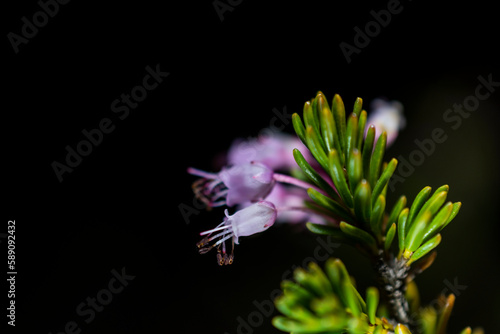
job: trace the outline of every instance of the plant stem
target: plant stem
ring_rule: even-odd
[[[312,188],[326,195],[326,193],[321,189],[312,184],[309,183],[298,179],[288,175],[276,173],[275,172],[273,178],[278,182],[291,184],[304,189]]]
[[[408,276],[409,268],[406,264],[406,260],[399,260],[394,257],[387,259],[382,255],[375,259],[375,270],[377,274],[382,293],[388,304],[391,313],[391,317],[398,323],[411,327],[413,321],[410,316],[409,307],[408,302],[405,297],[406,285],[406,279]]]

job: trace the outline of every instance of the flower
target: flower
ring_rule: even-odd
[[[381,99],[374,99],[371,104],[372,112],[369,114],[366,125],[374,125],[376,129],[376,140],[384,130],[387,134],[387,146],[389,146],[396,140],[399,130],[404,128],[406,124],[406,120],[403,114],[403,105],[397,101],[388,102]]]
[[[305,190],[295,187],[291,187],[278,183],[276,183],[269,195],[264,200],[271,202],[279,209],[280,213],[277,218],[276,223],[297,223],[310,221],[313,216],[310,212],[298,210],[293,210],[293,208],[304,208],[304,202],[310,198]],[[239,204],[237,208],[242,209],[252,204],[248,202],[247,203]],[[314,218],[314,222],[318,221]]]
[[[298,148],[303,152],[307,152],[307,150],[300,140],[296,137],[282,133],[274,133],[271,135],[258,137],[245,140],[239,138],[233,142],[227,153],[227,160],[229,164],[239,164],[254,161],[258,161],[263,164],[274,170],[285,170],[298,168],[292,154],[293,148]]]
[[[224,205],[231,206],[249,201],[254,202],[264,199],[271,191],[275,183],[273,171],[265,165],[254,161],[223,168],[219,173],[210,173],[192,168],[188,168],[188,173],[202,177],[193,183],[193,188],[195,195],[209,207],[215,207]]]
[[[226,208],[224,221],[213,229],[200,233],[200,235],[206,235],[197,245],[201,254],[205,254],[213,248],[217,246],[217,259],[219,265],[225,265],[232,264],[234,257],[234,244],[239,244],[239,237],[252,235],[266,230],[276,222],[277,210],[273,203],[266,201],[260,201],[238,211],[234,215],[229,215]],[[226,252],[226,247],[225,242],[232,237],[232,249],[229,255]],[[218,239],[214,244],[208,244],[215,239]],[[212,237],[213,232],[220,232],[213,235]]]

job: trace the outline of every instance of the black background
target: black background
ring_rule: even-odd
[[[213,157],[228,148],[233,138],[255,136],[271,122],[274,109],[301,112],[303,103],[321,89],[330,100],[338,92],[349,109],[358,95],[367,103],[380,95],[403,102],[408,124],[386,156],[405,157],[415,148],[414,139],[430,138],[433,128],[442,128],[448,137],[396,191],[389,203],[405,193],[411,200],[423,186],[451,185],[450,200],[463,202],[462,212],[444,234],[436,264],[418,278],[423,303],[432,301],[445,287],[444,280],[468,286],[457,298],[448,333],[458,333],[463,327],[482,325],[488,333],[495,333],[499,305],[498,236],[498,119],[500,92],[496,91],[454,131],[442,118],[445,111],[474,93],[480,75],[500,82],[497,15],[495,8],[479,2],[440,4],[418,1],[401,1],[402,10],[348,64],[339,47],[342,41],[353,45],[354,27],[362,28],[373,19],[369,12],[387,8],[387,1],[356,3],[265,1],[243,0],[220,20],[212,2],[142,2],[110,3],[72,1],[59,7],[59,11],[16,55],[7,37],[8,32],[20,33],[23,15],[30,19],[40,8],[36,1],[25,1],[3,11],[5,73],[3,116],[4,216],[0,232],[5,233],[8,218],[17,220],[16,332],[60,333],[69,321],[77,321],[83,333],[238,333],[238,317],[245,319],[257,309],[252,302],[267,300],[285,272],[313,254],[317,238],[298,226],[279,225],[262,234],[244,239],[236,250],[236,261],[231,267],[217,267],[214,254],[198,255],[195,246],[200,232],[218,224],[222,216],[221,209],[192,215],[188,225],[179,212],[179,204],[192,205],[191,181],[185,170],[189,166],[213,171]],[[60,184],[50,164],[64,161],[66,144],[74,148],[83,139],[82,130],[96,128],[102,118],[110,118],[116,127]],[[110,103],[142,82],[147,66],[156,67],[171,74],[123,121],[111,111]],[[136,276],[88,325],[76,313],[76,306],[108,286],[112,268]],[[363,290],[373,282],[368,262],[344,245],[332,254],[343,259]],[[252,333],[276,332],[267,316]],[[2,291],[2,307],[6,307],[6,292]],[[293,133],[292,124],[285,124],[285,131]]]

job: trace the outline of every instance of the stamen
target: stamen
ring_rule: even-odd
[[[218,248],[217,259],[219,266],[226,264],[226,260],[227,256],[225,252],[225,243],[222,243],[222,246],[223,250],[221,255],[220,246]]]
[[[208,236],[204,238],[195,245],[199,248],[200,248],[207,244],[208,244],[209,240],[210,241],[208,237]]]
[[[222,197],[224,197],[228,194],[229,190],[227,189],[220,191],[216,193],[213,197],[213,200],[216,200]]]
[[[231,231],[227,230],[228,231],[224,231],[219,233],[214,236],[210,237],[208,240],[209,242],[218,237],[224,236],[225,235],[229,233],[232,233],[232,229]]]
[[[209,246],[202,248],[199,249],[199,253],[201,254],[205,254],[211,250],[214,246],[215,245],[210,245],[212,246]]]
[[[206,190],[206,191],[210,193],[211,192],[219,185],[223,182],[222,181],[217,179],[215,180],[214,180],[207,185]]]
[[[206,243],[207,243],[211,240],[207,238],[210,237],[210,233],[208,236],[201,240],[204,241],[205,239]],[[224,220],[223,222],[216,226],[215,228],[217,228],[221,226],[226,222]],[[198,242],[201,243],[201,242],[202,241]]]
[[[205,231],[200,233],[200,235],[204,235],[213,233],[213,232],[228,228],[231,228],[231,225],[224,225],[226,226],[218,227],[217,227],[211,230]]]
[[[232,240],[232,247],[230,255],[229,254],[227,262],[228,263],[225,263],[229,265],[233,263],[234,259],[234,237]]]
[[[224,265],[224,261],[225,263],[224,259],[220,253],[218,253],[217,256],[217,262],[219,266],[220,266]]]
[[[233,234],[232,233],[228,235],[218,241],[216,241],[218,242],[213,245],[216,246],[227,240],[232,237],[233,237]]]
[[[222,200],[215,202],[211,203],[211,207],[217,207],[226,205],[227,201],[226,203],[226,200]]]
[[[216,179],[218,174],[206,172],[195,168],[189,167],[187,170],[188,173],[197,176],[199,176],[206,179]]]
[[[212,178],[209,179],[205,178],[199,179],[192,183],[192,188],[194,193],[197,199],[203,202],[209,211],[213,207],[221,206],[226,204],[225,197],[227,196],[228,190],[226,186],[225,186],[220,179],[213,179],[218,177],[214,174]]]

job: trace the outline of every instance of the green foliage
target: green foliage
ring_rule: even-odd
[[[376,316],[379,304],[379,291],[374,287],[367,288],[365,300],[357,290],[343,263],[337,259],[329,259],[325,265],[325,271],[322,271],[316,263],[309,263],[307,270],[300,268],[295,270],[294,275],[295,282],[289,281],[282,281],[283,295],[277,298],[275,302],[278,310],[285,316],[278,316],[273,319],[274,326],[281,330],[298,334],[305,333],[387,333],[395,328],[384,318]]]
[[[393,241],[386,241],[388,237],[398,236],[399,255],[411,264],[427,254],[438,245],[441,239],[439,233],[457,215],[461,203],[445,203],[449,188],[447,184],[437,189],[431,197],[431,187],[425,187],[416,197],[405,216],[401,216],[407,204],[406,197],[402,195],[389,212],[386,212],[386,196],[388,184],[397,167],[397,160],[393,158],[387,163],[383,162],[387,139],[387,133],[381,133],[376,141],[376,129],[372,126],[366,129],[366,111],[362,110],[362,101],[359,97],[355,102],[353,111],[346,120],[344,103],[338,94],[334,96],[331,110],[322,92],[318,92],[315,98],[304,104],[303,121],[298,114],[293,114],[293,124],[297,134],[311,152],[313,156],[331,179],[335,189],[307,162],[299,150],[294,149],[294,156],[303,173],[326,194],[313,190],[308,191],[312,201],[332,214],[332,216],[339,219],[339,228],[353,244],[365,249],[371,254],[377,256],[381,252],[389,252]],[[309,224],[310,229],[314,226]]]
[[[307,270],[298,269],[294,277],[296,282],[284,281],[282,286],[284,295],[276,300],[277,309],[285,315],[277,317],[272,321],[276,327],[284,331],[296,333],[410,333],[410,329],[415,327],[415,320],[423,325],[423,329],[417,329],[416,333],[431,334],[443,334],[454,302],[454,295],[447,296],[441,308],[415,308],[418,303],[418,294],[412,278],[432,264],[436,255],[435,249],[442,241],[441,232],[456,216],[461,206],[460,202],[453,203],[447,200],[449,185],[443,185],[432,192],[431,187],[424,187],[408,207],[406,196],[400,196],[391,208],[387,207],[387,186],[399,163],[394,158],[384,163],[387,140],[386,132],[377,135],[374,125],[367,126],[367,113],[362,108],[362,99],[356,99],[352,113],[346,118],[345,106],[339,95],[335,95],[330,108],[324,95],[319,91],[315,98],[305,103],[302,118],[296,113],[292,117],[294,130],[330,179],[325,180],[320,172],[315,170],[300,151],[295,149],[293,153],[295,160],[304,173],[321,191],[309,189],[310,207],[320,208],[337,220],[337,224],[323,225],[307,223],[307,227],[311,232],[330,236],[337,241],[353,246],[369,257],[379,269],[380,277],[386,286],[394,283],[395,287],[382,288],[380,296],[377,288],[369,288],[365,300],[361,297],[340,260],[328,260],[325,267],[326,274],[315,264],[310,264]],[[407,288],[406,295],[390,306],[385,304],[378,310],[380,300],[388,301],[395,297],[391,289],[399,289],[404,292]],[[461,333],[472,333],[469,327]],[[411,308],[415,317],[409,319]],[[392,277],[388,273],[399,273]]]

